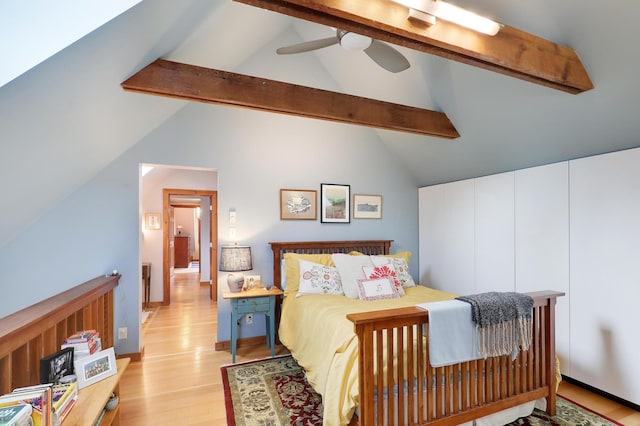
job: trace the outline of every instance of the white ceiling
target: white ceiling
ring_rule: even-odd
[[[362,52],[348,52],[337,45],[311,53],[285,56],[275,55],[276,47],[333,35],[332,29],[227,0],[148,0],[142,2],[0,88],[0,169],[4,200],[20,209],[6,214],[0,225],[0,245],[62,198],[71,193],[187,103],[179,101],[128,93],[119,88],[122,81],[158,57],[445,112],[462,136],[455,141],[382,130],[371,130],[405,165],[418,187],[640,146],[640,88],[636,20],[640,13],[640,2],[610,0],[605,3],[592,0],[486,0],[482,1],[459,0],[455,3],[478,11],[499,21],[576,49],[595,86],[595,90],[573,95],[400,47],[413,66],[406,71],[395,75],[382,70]],[[311,65],[315,73],[299,73],[300,64]],[[0,25],[11,16],[0,16]],[[42,191],[42,182],[47,182],[47,191]]]

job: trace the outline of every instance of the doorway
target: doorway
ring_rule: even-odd
[[[206,276],[201,276],[200,281],[209,284],[210,299],[216,301],[218,292],[217,273],[217,191],[180,189],[165,189],[163,191],[163,217],[167,218],[167,225],[163,230],[163,305],[169,305],[171,298],[171,277],[176,259],[176,236],[182,237],[182,228],[177,228],[178,224],[175,221],[175,208],[198,208],[191,203],[197,199],[200,203],[200,216],[198,222],[193,228],[198,228],[198,234],[190,237],[198,240],[199,245],[198,256],[201,265],[207,263],[209,267]],[[186,254],[190,259],[193,255]],[[203,267],[200,272],[205,272]],[[195,246],[195,239],[192,244]]]

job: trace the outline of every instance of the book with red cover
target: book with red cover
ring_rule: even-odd
[[[73,334],[66,339],[64,343],[85,343],[89,342],[100,335],[96,330],[84,330]]]

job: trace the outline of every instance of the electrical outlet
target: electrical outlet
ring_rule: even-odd
[[[253,324],[253,314],[248,314],[245,316],[246,320],[246,324],[248,325]]]
[[[118,339],[121,340],[125,340],[127,339],[128,331],[127,327],[120,327],[118,330]]]

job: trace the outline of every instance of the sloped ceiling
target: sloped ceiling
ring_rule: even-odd
[[[186,104],[180,101],[127,93],[120,88],[121,82],[157,57],[445,112],[462,135],[454,141],[381,130],[371,130],[406,166],[418,187],[640,146],[640,120],[636,117],[640,106],[640,83],[636,76],[640,69],[635,20],[640,14],[640,2],[612,0],[605,3],[580,0],[522,0],[455,1],[459,4],[520,29],[576,49],[596,88],[577,96],[399,47],[412,64],[411,69],[395,75],[384,71],[361,52],[349,52],[337,46],[298,55],[276,56],[275,47],[333,35],[333,29],[226,0],[144,1],[0,88],[0,171],[5,203],[16,208],[4,212],[0,227],[0,246],[50,207],[91,179],[95,174]],[[317,72],[303,74],[296,71],[301,63],[313,64]]]

